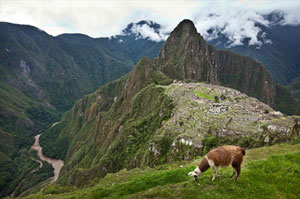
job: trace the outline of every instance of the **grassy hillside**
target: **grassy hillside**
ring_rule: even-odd
[[[79,189],[72,187],[62,187],[58,185],[52,185],[44,188],[39,192],[33,195],[26,197],[27,199],[44,198],[70,199],[71,198],[87,198],[91,199],[102,198],[296,198],[300,195],[299,182],[300,174],[300,144],[293,145],[283,144],[265,147],[247,150],[242,168],[242,172],[239,180],[236,184],[230,177],[233,168],[220,168],[220,176],[213,182],[211,181],[212,175],[212,170],[210,169],[200,177],[198,183],[186,174],[193,169],[200,162],[200,158],[191,162],[181,162],[182,169],[179,163],[171,165],[163,165],[158,168],[153,169],[147,168],[143,169],[123,170],[117,173],[109,174],[104,178],[100,180],[96,180],[94,186],[89,188]]]

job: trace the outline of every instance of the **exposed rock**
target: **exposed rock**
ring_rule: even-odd
[[[149,151],[152,151],[154,154],[154,156],[158,157],[160,154],[159,150],[157,149],[155,144],[153,143],[151,143],[149,147]]]
[[[270,139],[269,136],[266,136],[264,140],[265,143],[269,143]]]
[[[274,105],[276,94],[275,90],[276,86],[269,74],[261,64],[248,57],[244,57],[228,51],[222,50],[218,50],[214,47],[207,44],[201,35],[197,31],[192,21],[188,20],[183,20],[171,33],[165,44],[159,54],[158,64],[161,71],[171,78],[179,80],[190,79],[209,83],[217,85],[220,84],[228,87],[235,88],[251,96],[257,97],[262,101],[270,105]],[[221,92],[226,95],[229,94],[235,97],[239,95],[237,100],[245,97],[244,94],[234,91],[225,90]]]

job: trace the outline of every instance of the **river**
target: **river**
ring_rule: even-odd
[[[62,160],[58,159],[52,159],[43,155],[42,150],[42,148],[39,143],[39,139],[41,134],[39,134],[34,137],[35,138],[35,142],[34,143],[31,147],[32,150],[36,150],[38,154],[38,157],[43,161],[45,161],[52,165],[52,166],[54,169],[54,175],[51,180],[51,183],[53,183],[58,179],[61,169],[64,165],[64,162]]]
[[[41,134],[39,134],[34,137],[35,138],[35,142],[34,143],[31,147],[31,150],[33,150],[37,151],[38,157],[41,159],[39,160],[38,160],[32,157],[30,157],[32,160],[37,162],[40,164],[38,168],[32,170],[30,173],[33,173],[42,168],[43,164],[42,160],[43,161],[45,161],[49,163],[54,169],[54,176],[44,181],[37,185],[48,183],[50,179],[50,184],[54,183],[58,178],[62,167],[64,166],[64,162],[62,160],[58,159],[52,159],[43,155],[42,150],[43,148],[40,146],[39,141]],[[24,179],[16,186],[16,188],[15,189],[10,196],[10,197],[14,197],[17,189],[19,189],[20,186],[22,186]],[[19,196],[21,196],[25,193],[29,191],[27,189],[26,191],[20,194]],[[51,127],[51,128],[57,124],[60,122],[55,122]],[[32,187],[29,190],[33,189],[36,186]]]

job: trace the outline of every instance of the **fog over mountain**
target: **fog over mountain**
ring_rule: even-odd
[[[216,0],[212,1],[206,0],[178,0],[174,1],[166,0],[159,0],[151,1],[143,0],[137,1],[133,0],[115,1],[100,0],[100,1],[87,0],[83,1],[77,0],[73,1],[67,0],[62,1],[58,0],[47,1],[37,0],[16,0],[12,1],[2,0],[1,4],[0,21],[22,24],[27,24],[32,25],[44,30],[51,35],[56,35],[64,33],[79,33],[86,34],[93,37],[105,37],[118,34],[131,22],[138,22],[145,19],[154,21],[162,25],[166,33],[170,32],[184,17],[193,20],[199,32],[202,34],[211,27],[223,28],[226,22],[229,24],[224,31],[231,34],[238,43],[239,36],[248,35],[254,35],[258,30],[253,28],[253,21],[266,22],[261,16],[272,12],[276,10],[282,10],[286,15],[285,20],[285,24],[299,24],[300,19],[300,15],[298,11],[300,7],[299,2],[292,0],[281,1],[273,0],[239,0],[235,1],[231,0]],[[239,25],[246,26],[238,35],[232,35],[232,33],[240,29]],[[199,23],[202,24],[200,29]],[[214,17],[209,16],[213,14]]]
[[[257,45],[258,47],[264,44],[271,44],[272,42],[266,33],[258,24],[268,27],[290,25],[295,26],[299,25],[299,21],[293,20],[286,12],[279,10],[273,11],[267,14],[263,14],[250,10],[233,10],[231,13],[224,10],[211,10],[205,10],[200,14],[196,16],[195,24],[198,31],[207,41],[211,41],[220,37],[221,35],[227,38],[226,47],[232,47],[245,44],[244,41],[248,39],[248,45]],[[140,38],[147,38],[157,42],[166,40],[169,32],[165,26],[157,24],[150,20],[146,21],[144,20],[137,23],[130,23],[122,33],[123,34],[135,34],[138,40]]]
[[[270,73],[275,81],[283,85],[286,85],[292,82],[293,86],[289,86],[291,90],[298,90],[297,82],[299,78],[297,78],[300,74],[298,66],[300,62],[299,57],[299,34],[300,26],[295,23],[287,13],[278,10],[265,14],[261,14],[251,11],[233,11],[228,14],[210,10],[205,10],[202,14],[197,17],[198,19],[195,24],[198,31],[208,43],[213,45],[220,49],[228,49],[237,53],[252,57],[263,64]],[[147,21],[144,20],[137,23],[131,23],[123,30],[121,35],[131,35],[137,40],[142,39],[151,40],[157,42],[164,42],[169,33],[165,27],[149,20]],[[114,36],[116,39],[118,36]]]

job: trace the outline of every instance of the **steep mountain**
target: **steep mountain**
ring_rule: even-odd
[[[118,37],[112,38],[92,38],[88,36],[79,34],[65,34],[54,37],[35,27],[1,22],[0,29],[0,138],[7,141],[6,147],[0,149],[0,158],[4,161],[0,161],[0,196],[12,192],[17,185],[31,169],[35,166],[35,162],[30,159],[31,154],[26,151],[33,142],[33,136],[44,131],[54,122],[59,120],[60,114],[72,107],[75,101],[83,96],[96,90],[99,86],[116,79],[129,72],[141,56],[148,56],[152,57],[157,56],[155,46],[159,43],[146,39],[133,40],[131,36],[121,35],[125,42],[121,44]],[[147,47],[147,51],[140,50]]]
[[[204,39],[210,44],[214,46],[218,49],[223,49],[228,50],[253,58],[263,64],[272,77],[275,82],[287,87],[297,98],[299,90],[295,85],[299,82],[299,62],[300,64],[299,55],[300,44],[299,37],[300,25],[290,25],[286,24],[285,19],[287,17],[282,11],[275,11],[265,15],[261,15],[265,23],[258,21],[254,21],[255,25],[255,28],[259,30],[256,36],[257,42],[254,44],[251,38],[245,37],[241,44],[235,45],[232,44],[232,38],[225,33],[226,25],[222,28],[213,26],[207,30],[208,37]],[[136,24],[130,24],[124,31],[125,33],[133,36],[133,39],[139,39],[144,37],[142,26],[153,27],[152,36],[154,38],[161,38],[162,41],[168,33],[163,33],[163,29],[159,25],[152,22],[143,21]],[[196,27],[201,27],[202,22],[200,20]],[[214,16],[212,13],[212,22]]]
[[[272,80],[270,75],[266,71],[262,65],[252,59],[248,58],[226,51],[219,51],[212,46],[206,44],[205,40],[198,33],[193,23],[186,21],[175,28],[159,54],[159,63],[162,67],[162,71],[171,78],[180,80],[187,79],[192,79],[198,81],[202,81],[214,84],[220,84],[228,87],[235,88],[251,96],[253,96],[270,105],[274,105],[275,95],[275,84]]]
[[[238,144],[248,148],[290,140],[290,135],[299,129],[294,121],[298,116],[283,117],[282,113],[275,111],[269,106],[263,102],[275,107],[293,103],[292,95],[286,95],[289,101],[283,101],[277,91],[289,92],[276,85],[269,74],[260,63],[248,57],[244,57],[228,51],[218,50],[214,46],[207,45],[190,20],[184,20],[173,30],[156,59],[142,58],[130,74],[99,88],[96,92],[77,101],[71,110],[65,113],[59,124],[43,133],[41,137],[41,144],[48,156],[63,159],[65,163],[58,183],[80,186],[86,186],[91,179],[105,176],[107,172],[115,172],[125,168],[131,169],[137,167],[152,166],[193,158],[207,151],[207,146],[215,144]],[[233,88],[227,88],[220,85],[228,86]]]

